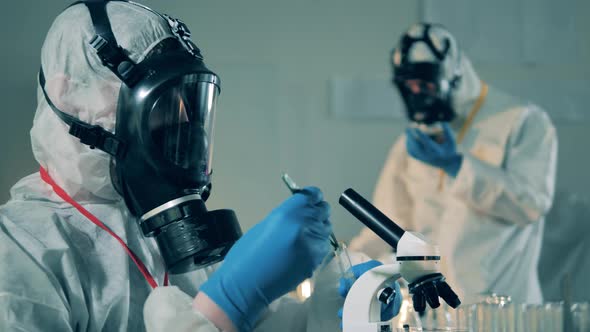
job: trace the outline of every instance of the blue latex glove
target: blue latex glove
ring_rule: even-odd
[[[428,135],[416,128],[406,128],[406,147],[410,156],[432,166],[443,169],[450,176],[455,177],[460,169],[463,159],[462,155],[456,151],[456,143],[451,129],[448,123],[443,123],[443,139],[442,143],[438,143]]]
[[[224,311],[240,331],[251,331],[264,310],[271,302],[290,291],[307,278],[311,277],[314,270],[329,252],[329,236],[332,230],[329,220],[330,210],[329,204],[323,200],[322,192],[316,187],[306,187],[300,192],[293,195],[276,208],[262,221],[256,225],[239,239],[228,253],[222,265],[199,289],[207,295]]]
[[[395,299],[387,305],[381,303],[381,321],[387,321],[393,318],[399,313],[402,303],[401,290],[398,282],[394,282],[393,288],[394,287],[396,294]],[[356,280],[363,274],[373,268],[382,265],[382,263],[376,260],[372,260],[361,264],[355,265],[351,268]],[[346,297],[346,296],[353,285],[349,279],[340,279],[339,292],[342,297]],[[343,309],[339,309],[338,316],[342,319]]]

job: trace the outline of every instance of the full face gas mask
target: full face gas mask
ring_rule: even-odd
[[[120,89],[114,134],[97,125],[91,125],[59,110],[51,101],[45,90],[45,80],[42,67],[38,76],[47,102],[58,116],[70,126],[69,133],[85,144],[108,153],[111,157],[111,177],[114,187],[124,199],[131,214],[138,218],[144,236],[155,237],[169,273],[183,273],[221,261],[242,233],[233,210],[208,211],[205,204],[211,189],[213,134],[216,102],[220,91],[220,78],[205,66],[199,49],[190,41],[190,32],[182,22],[138,4],[133,4],[159,15],[169,26],[174,37],[163,42],[164,47],[138,64],[131,61],[114,37],[106,11],[107,1],[81,1],[89,10],[96,34],[90,43],[99,58],[123,83]]]
[[[452,93],[461,79],[457,57],[458,53],[454,41],[449,37],[442,35],[438,36],[431,31],[434,26],[440,30],[441,27],[428,24],[419,24],[402,36],[398,46],[392,51],[391,62],[393,73],[392,83],[397,87],[406,106],[407,115],[410,121],[419,124],[430,125],[440,122],[451,122],[456,115],[452,105]],[[423,53],[429,53],[421,57],[415,55],[420,52],[415,49],[419,44]],[[415,35],[418,30],[421,34]]]

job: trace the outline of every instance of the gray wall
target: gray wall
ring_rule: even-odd
[[[287,171],[302,185],[314,184],[322,188],[333,207],[333,219],[338,237],[348,239],[361,227],[336,204],[341,190],[352,187],[369,197],[391,142],[402,132],[403,121],[349,120],[335,117],[328,112],[328,80],[335,76],[384,75],[388,69],[387,56],[398,35],[419,17],[420,9],[416,1],[301,0],[293,1],[255,0],[241,1],[151,0],[143,2],[154,8],[183,18],[193,32],[193,38],[203,50],[209,66],[222,76],[222,93],[217,121],[214,162],[214,192],[210,204],[212,208],[230,207],[235,209],[247,229],[289,194],[280,181],[280,172]],[[4,43],[1,62],[2,72],[0,139],[0,200],[8,200],[8,189],[21,177],[35,171],[38,166],[32,157],[28,135],[36,105],[35,85],[41,44],[52,20],[69,1],[15,1],[4,4],[0,30]],[[590,161],[586,144],[588,120],[582,122],[557,124],[560,142],[558,180],[560,186],[588,194]],[[590,62],[547,66],[505,66],[475,63],[483,79],[524,79],[553,77],[586,78],[590,72]],[[578,32],[585,60],[590,53],[589,22]],[[579,0],[579,17],[588,17],[590,7]]]

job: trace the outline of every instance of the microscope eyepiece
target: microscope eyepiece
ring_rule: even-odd
[[[351,188],[349,188],[342,193],[338,202],[347,210],[393,248],[397,250],[397,245],[405,231],[401,228],[393,221],[386,216],[372,204]]]

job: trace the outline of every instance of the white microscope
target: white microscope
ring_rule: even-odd
[[[409,283],[408,287],[411,294],[415,311],[423,313],[426,308],[426,303],[434,309],[440,306],[439,296],[453,308],[457,308],[461,303],[458,297],[445,281],[444,277],[440,272],[440,256],[438,246],[428,244],[421,234],[412,232],[406,232],[365,199],[352,189],[348,189],[340,196],[339,203],[353,215],[390,245],[393,249],[397,249],[397,262],[393,264],[383,265],[373,268],[362,275],[354,283],[345,300],[343,311],[343,332],[382,332],[391,331],[390,322],[381,322],[380,313],[381,302],[388,304],[396,295],[394,289],[388,286],[398,279],[403,278]]]

